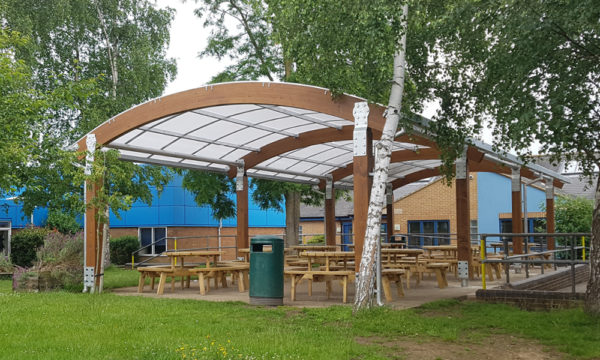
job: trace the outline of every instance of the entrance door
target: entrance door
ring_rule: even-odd
[[[352,244],[353,242],[352,228],[352,224],[353,223],[350,222],[346,223],[342,223],[342,243],[345,244]],[[348,247],[347,246],[343,246],[343,251],[349,251]]]

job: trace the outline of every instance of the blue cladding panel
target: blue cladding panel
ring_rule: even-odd
[[[478,181],[478,209],[479,233],[495,233],[499,232],[499,213],[512,213],[511,192],[511,179],[507,177],[497,174],[480,172],[477,177]],[[545,192],[530,186],[527,189],[527,208],[529,212],[536,212],[540,211],[540,204],[545,203]]]
[[[130,210],[122,212],[119,220],[111,211],[110,216],[111,227],[145,227],[168,226],[196,226],[213,227],[218,226],[218,221],[211,216],[211,210],[207,206],[199,207],[195,203],[193,195],[181,187],[181,176],[175,175],[173,179],[164,189],[159,198],[156,189],[152,189],[153,200],[150,206],[140,201],[135,202]],[[285,212],[279,212],[270,210],[264,211],[259,209],[257,205],[252,201],[250,189],[249,200],[249,226],[254,227],[285,227]],[[24,218],[21,206],[10,200],[0,200],[0,204],[7,204],[8,213],[0,207],[0,219],[10,219],[13,227],[21,228],[27,226],[30,218]],[[47,209],[36,209],[34,216],[36,226],[43,226],[47,218]],[[223,220],[223,226],[236,227],[236,217]],[[236,194],[229,194],[230,198],[235,202]]]
[[[184,192],[183,188],[170,186],[166,186],[158,198],[156,203],[153,202],[153,204],[164,206],[181,206],[185,205],[184,198]]]
[[[159,213],[159,224],[165,226],[181,226],[185,225],[185,208],[182,206],[161,206]]]

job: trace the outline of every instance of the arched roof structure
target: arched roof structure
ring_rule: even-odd
[[[354,127],[353,104],[366,100],[348,95],[332,96],[328,89],[292,83],[236,82],[210,85],[154,99],[130,109],[108,120],[90,132],[95,135],[97,144],[118,150],[123,160],[144,163],[210,171],[235,175],[237,165],[243,164],[249,176],[312,184],[317,184],[330,177],[340,187],[351,186],[353,151],[352,135]],[[410,179],[412,173],[435,173],[440,164],[439,153],[433,142],[422,136],[397,136],[388,181],[397,184],[406,182],[401,179]],[[368,124],[377,139],[384,125],[383,106],[371,104]],[[561,186],[560,175],[544,169],[535,170],[557,180],[556,185]],[[489,171],[506,172],[507,166],[500,160],[498,167],[488,166]],[[85,137],[78,141],[78,150],[86,150]]]

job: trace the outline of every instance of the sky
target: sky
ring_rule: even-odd
[[[210,29],[204,29],[202,25],[203,21],[194,14],[194,10],[197,6],[195,1],[188,0],[184,3],[179,0],[156,0],[158,8],[170,7],[176,10],[175,17],[171,27],[171,39],[169,48],[166,55],[176,59],[178,72],[177,77],[167,87],[162,95],[166,95],[182,91],[199,87],[206,83],[215,75],[224,69],[230,62],[226,59],[219,61],[218,59],[209,57],[200,59],[198,55],[206,45],[206,39],[210,33]]]

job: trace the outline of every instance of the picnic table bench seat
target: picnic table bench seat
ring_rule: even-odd
[[[448,286],[446,275],[446,270],[450,267],[449,263],[443,262],[445,263],[429,263],[425,265],[426,272],[435,273],[438,284],[438,286],[440,289],[444,288]]]
[[[146,267],[138,267],[137,269],[140,273],[140,277],[138,285],[138,293],[142,293],[145,286],[145,279],[149,277],[151,280],[151,289],[154,290],[155,280],[158,276],[159,280],[159,286],[157,290],[157,295],[162,295],[164,292],[164,287],[167,277],[171,277],[171,291],[174,291],[175,277],[180,276],[182,279],[182,289],[184,285],[184,280],[189,288],[190,276],[189,270],[190,266],[173,268],[170,266],[148,266]]]
[[[407,272],[403,269],[382,269],[381,276],[382,274],[382,285],[384,292],[385,297],[388,302],[392,301],[391,290],[390,286],[391,282],[395,282],[397,289],[398,297],[403,297],[404,295],[403,287],[402,282],[402,276]]]
[[[338,279],[341,281],[343,292],[343,303],[347,303],[347,285],[349,280],[353,279],[355,274],[353,270],[322,270],[292,269],[286,269],[283,273],[291,278],[291,300],[295,302],[296,296],[296,286],[305,278],[308,282],[308,295],[312,297],[312,282],[326,282],[326,290],[327,298],[329,298],[331,294],[331,279]]]
[[[215,278],[215,287],[218,287],[219,280],[223,287],[227,287],[227,282],[226,275],[231,272],[232,276],[232,283],[237,280],[239,292],[244,292],[248,287],[248,281],[249,265],[245,263],[241,263],[237,264],[233,263],[229,263],[221,266],[201,268],[194,268],[189,270],[190,273],[198,276],[199,290],[201,295],[205,295],[210,289],[209,278]],[[205,279],[207,280],[205,288]]]

